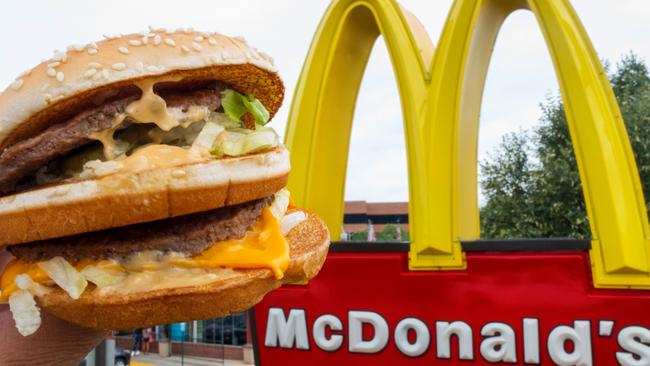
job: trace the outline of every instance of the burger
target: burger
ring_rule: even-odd
[[[73,45],[20,76],[0,95],[0,245],[15,257],[3,270],[0,282],[0,303],[8,303],[19,332],[27,336],[39,329],[41,309],[78,325],[100,329],[124,329],[221,316],[251,308],[268,292],[284,283],[304,282],[316,275],[322,265],[330,242],[327,228],[316,215],[294,207],[286,185],[290,168],[289,155],[274,130],[266,125],[281,105],[285,90],[269,56],[248,45],[243,38],[186,30],[151,29],[137,34],[115,36],[87,45]]]

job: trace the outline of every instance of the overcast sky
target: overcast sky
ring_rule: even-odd
[[[90,42],[101,38],[103,33],[130,33],[146,29],[147,25],[159,27],[187,27],[233,35],[242,35],[253,45],[273,56],[287,89],[287,99],[271,125],[283,135],[293,91],[313,34],[329,0],[212,1],[133,1],[113,0],[109,2],[79,1],[20,1],[4,2],[0,17],[0,38],[1,50],[0,85],[2,90],[22,71],[51,56],[54,49],[64,49],[68,44]],[[406,160],[399,98],[386,49],[381,39],[375,47],[363,81],[354,122],[346,188],[346,200],[395,201],[408,200]],[[513,14],[506,22],[497,42],[488,76],[482,111],[479,152],[479,159],[485,159],[506,132],[529,129],[537,123],[540,116],[539,104],[550,94],[557,94],[558,87],[543,39],[531,13],[522,11]],[[643,0],[573,0],[573,4],[601,58],[616,62],[625,53],[633,51],[646,60],[650,60],[650,2]],[[401,4],[419,17],[436,45],[452,0],[403,0]]]

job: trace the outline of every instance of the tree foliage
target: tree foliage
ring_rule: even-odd
[[[579,175],[561,97],[550,97],[541,105],[542,115],[539,126],[529,132],[523,131],[506,135],[495,150],[481,165],[482,178],[481,185],[485,203],[481,210],[481,224],[482,236],[487,238],[540,237],[565,237],[584,238],[589,237],[589,227]],[[650,76],[645,63],[632,53],[623,57],[609,78],[623,116],[637,164],[645,196],[649,198],[650,186]]]

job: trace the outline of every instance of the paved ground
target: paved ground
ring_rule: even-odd
[[[191,357],[185,356],[182,361],[180,356],[165,357],[161,357],[157,355],[146,355],[148,356],[139,355],[132,358],[131,366],[181,366],[179,365],[188,366],[210,366],[215,365],[222,366],[241,366],[246,365],[240,361],[226,360],[207,358]]]

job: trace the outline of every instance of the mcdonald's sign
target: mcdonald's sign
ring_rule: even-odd
[[[650,229],[636,165],[615,98],[594,49],[568,0],[455,0],[435,49],[416,17],[391,0],[333,0],[317,29],[298,83],[289,118],[285,142],[291,151],[292,176],[288,185],[298,205],[319,213],[327,222],[333,237],[338,237],[343,217],[343,196],[352,118],[360,83],[373,43],[382,34],[391,57],[401,99],[408,159],[411,244],[334,243],[320,275],[308,284],[287,286],[273,292],[251,311],[256,334],[255,347],[259,364],[364,365],[491,363],[579,365],[650,365]],[[524,8],[532,11],[542,31],[557,74],[584,192],[591,232],[591,240],[480,240],[477,188],[478,123],[482,93],[493,46],[502,23],[511,12]]]

